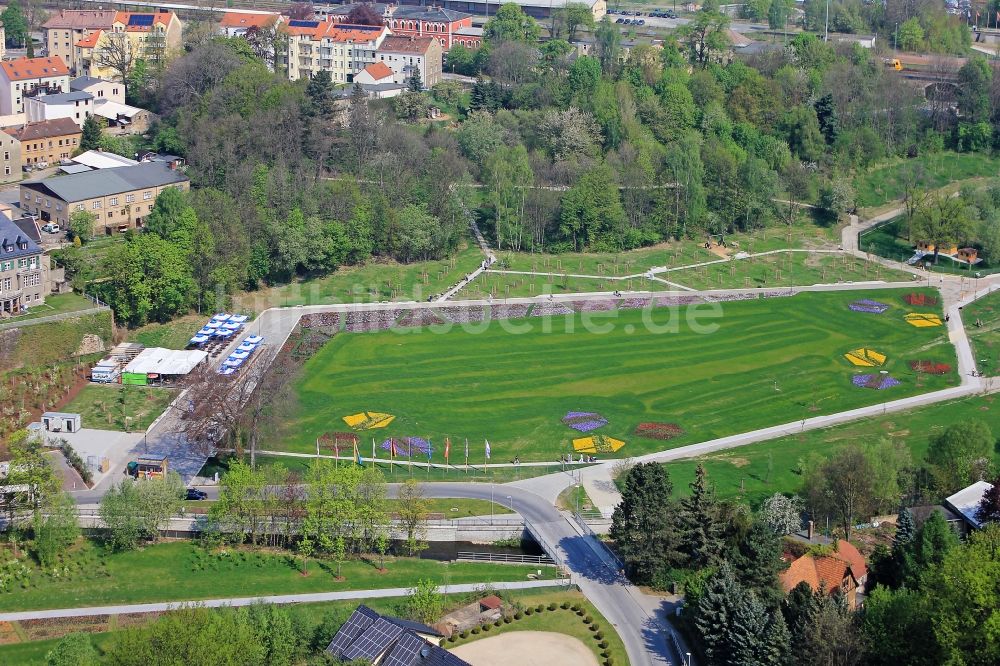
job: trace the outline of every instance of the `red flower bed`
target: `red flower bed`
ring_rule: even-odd
[[[904,301],[911,306],[930,306],[937,305],[938,301],[936,297],[921,293],[911,293],[904,296]]]
[[[674,423],[648,422],[643,422],[638,425],[634,431],[637,436],[651,439],[666,440],[680,436],[684,433],[683,429],[678,425]]]
[[[951,365],[932,361],[923,361],[917,360],[909,362],[911,369],[917,372],[925,374],[943,375],[952,371]]]

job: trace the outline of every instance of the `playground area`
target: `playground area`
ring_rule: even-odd
[[[451,305],[415,314],[395,310],[332,321],[333,337],[305,361],[293,386],[296,396],[264,448],[279,450],[378,459],[454,466],[537,462],[628,457],[809,417],[832,413],[956,385],[955,357],[933,289],[749,294],[739,300],[696,304],[692,297],[629,298],[500,306],[474,311]]]

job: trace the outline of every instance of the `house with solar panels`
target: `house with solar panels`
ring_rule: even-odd
[[[383,616],[361,604],[337,633],[326,650],[333,658],[346,662],[365,660],[376,666],[471,666],[466,662],[438,645],[443,635],[429,626],[396,618]]]
[[[174,12],[139,13],[135,12],[117,12],[109,30],[96,30],[75,43],[74,59],[79,65],[78,74],[110,80],[117,80],[120,74],[109,66],[101,56],[102,50],[121,48],[122,43],[127,43],[135,58],[141,58],[152,64],[165,59],[169,54],[179,52],[182,47],[182,23]]]

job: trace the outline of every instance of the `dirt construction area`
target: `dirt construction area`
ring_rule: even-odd
[[[508,633],[478,640],[449,650],[473,666],[506,666],[511,663],[521,666],[598,666],[598,660],[582,641],[573,637],[552,632],[523,631]]]

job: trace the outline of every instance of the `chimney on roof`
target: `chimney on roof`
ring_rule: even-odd
[[[814,521],[810,520],[808,521],[807,536],[808,541],[812,541],[814,533]]]

